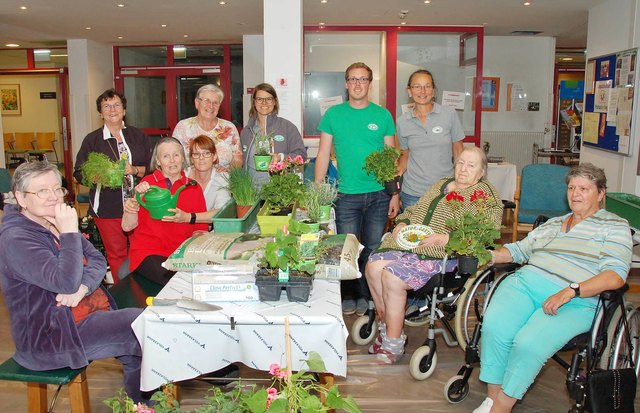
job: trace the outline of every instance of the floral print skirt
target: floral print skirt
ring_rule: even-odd
[[[388,251],[384,252],[377,252],[370,255],[369,261],[387,260],[392,261],[383,268],[389,271],[411,287],[413,290],[417,290],[424,286],[434,275],[440,273],[442,269],[442,260],[424,260],[419,258],[418,255],[407,251]],[[446,272],[450,272],[456,269],[457,263],[457,259],[453,259],[446,262]]]

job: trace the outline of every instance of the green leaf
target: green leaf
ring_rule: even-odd
[[[326,372],[327,370],[322,358],[320,354],[314,351],[310,351],[308,354],[308,358],[306,363],[310,370],[316,372]]]

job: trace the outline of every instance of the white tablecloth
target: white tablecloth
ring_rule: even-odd
[[[517,170],[516,165],[509,163],[503,163],[497,164],[491,163],[488,165],[487,180],[493,184],[496,188],[501,197],[502,200],[513,201],[516,188]]]
[[[346,343],[348,332],[342,317],[340,287],[338,282],[315,280],[308,303],[287,302],[285,292],[279,302],[232,302],[216,303],[224,308],[215,312],[186,310],[173,306],[161,307],[157,306],[147,307],[132,325],[143,351],[141,378],[141,389],[145,391],[153,390],[168,382],[190,379],[209,372],[215,371],[233,362],[241,362],[254,369],[267,370],[273,362],[286,366],[284,330],[284,318],[289,317],[293,371],[306,367],[302,362],[310,351],[316,351],[322,356],[328,372],[346,377],[347,350]],[[163,298],[192,297],[191,273],[178,272],[157,296]]]

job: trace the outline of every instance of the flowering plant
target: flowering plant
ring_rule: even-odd
[[[260,192],[260,197],[264,200],[269,203],[272,210],[277,211],[284,208],[289,208],[297,201],[303,199],[306,189],[305,185],[301,182],[298,175],[290,173],[279,174],[271,175],[269,182],[263,185]]]
[[[303,156],[299,155],[292,157],[290,155],[281,161],[277,162],[271,162],[269,166],[269,174],[283,174],[287,173],[292,172],[296,169],[301,167],[304,165],[304,161]]]
[[[488,203],[488,198],[485,192],[477,189],[469,198],[473,212],[466,212],[457,218],[448,219],[445,224],[451,228],[449,239],[445,249],[448,254],[454,253],[459,256],[467,255],[477,257],[480,265],[483,265],[490,261],[492,255],[487,251],[487,247],[496,247],[494,240],[500,237],[500,233],[492,219],[487,215]],[[461,208],[465,198],[455,191],[453,191],[446,195],[446,201],[449,202],[454,210]]]
[[[231,391],[226,393],[216,386],[210,389],[205,399],[205,403],[194,412],[200,413],[219,412],[248,413],[285,413],[296,412],[307,413],[324,412],[333,409],[340,409],[350,413],[362,413],[352,396],[342,396],[335,385],[330,388],[322,387],[312,374],[304,370],[294,373],[282,368],[276,364],[272,364],[270,370],[272,377],[272,383],[267,389],[253,385],[245,386],[240,383]],[[115,396],[103,402],[111,408],[113,413],[187,413],[180,408],[179,402],[173,397],[171,385],[167,385],[164,390],[155,392],[151,398],[156,404],[151,408],[141,403],[135,404],[126,394],[123,389]],[[325,366],[319,354],[315,352],[309,352],[309,359],[305,362],[311,371],[325,371]],[[324,403],[320,400],[322,395]]]

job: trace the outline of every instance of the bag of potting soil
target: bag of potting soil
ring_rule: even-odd
[[[257,260],[259,253],[264,249],[264,245],[274,237],[263,237],[253,234],[246,234],[238,232],[232,233],[221,233],[207,232],[192,237],[184,241],[167,259],[162,265],[167,269],[173,271],[191,271],[198,265],[207,265],[224,264],[230,260]]]
[[[357,279],[361,276],[358,266],[358,260],[360,253],[364,247],[359,243],[355,235],[351,234],[339,234],[327,236],[322,238],[318,247],[319,257],[316,266],[316,270],[314,277],[318,279],[341,280]]]
[[[262,235],[237,233],[204,233],[192,237],[183,242],[167,259],[163,265],[166,269],[174,271],[192,271],[198,265],[207,265],[224,264],[231,260],[247,260],[255,263],[262,257],[265,245],[273,240],[272,236],[263,237]],[[337,234],[323,237],[317,247],[317,252],[319,256],[316,266],[315,278],[333,280],[345,280],[359,278],[358,257],[363,247],[353,234]]]

